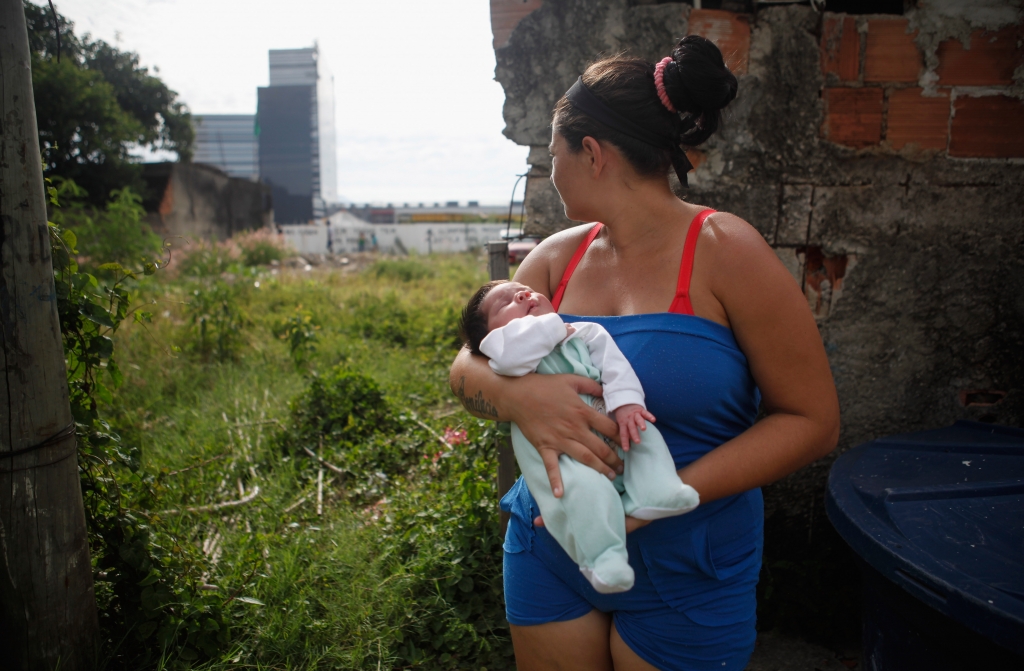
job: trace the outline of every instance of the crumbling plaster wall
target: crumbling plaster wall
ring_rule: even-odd
[[[196,163],[162,163],[146,165],[143,172],[152,196],[144,204],[147,210],[147,220],[155,232],[170,239],[173,247],[187,244],[184,239],[224,240],[238,232],[268,227],[273,224],[270,189],[267,185],[229,176],[217,167]]]
[[[843,407],[839,449],[831,456],[766,489],[766,514],[794,530],[822,521],[821,499],[830,462],[843,450],[880,436],[946,425],[961,418],[1022,426],[1024,417],[1024,159],[995,158],[1024,145],[1024,130],[1013,127],[1024,85],[1024,66],[1011,67],[1012,80],[993,88],[942,85],[936,73],[938,45],[950,37],[968,38],[980,28],[1020,30],[1020,2],[989,1],[990,11],[977,13],[978,26],[956,13],[956,3],[920,1],[896,30],[886,22],[903,18],[823,16],[805,5],[763,7],[753,16],[737,15],[731,20],[749,22],[749,62],[722,131],[696,154],[685,199],[737,214],[763,234],[804,289],[817,318]],[[622,50],[657,61],[689,30],[690,6],[685,4],[636,5],[626,0],[547,0],[520,19],[505,45],[496,48],[496,79],[505,87],[505,135],[530,149],[531,171],[526,194],[528,230],[545,235],[570,225],[549,179],[550,110],[590,61]],[[882,66],[894,59],[865,40],[888,36],[917,45],[922,61],[915,80],[873,81],[864,64],[880,53]],[[954,100],[926,138],[898,139],[897,100],[933,105],[934,94]],[[954,112],[993,92],[1009,101],[1011,119],[1000,116],[981,141],[956,127]],[[824,75],[822,29],[836,30],[851,21],[846,56],[854,58],[841,73]],[[841,95],[869,96],[868,105],[839,105]],[[921,149],[934,141],[944,149]]]

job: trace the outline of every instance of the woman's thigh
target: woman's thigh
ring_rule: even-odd
[[[619,671],[618,666],[613,666],[609,643],[611,619],[609,615],[594,610],[581,617],[566,621],[527,626],[511,625],[511,634],[515,652],[517,670],[522,671],[614,671]]]
[[[610,651],[613,662],[614,671],[658,671],[657,667],[652,665],[637,655],[621,637],[614,623],[612,623],[610,630]]]

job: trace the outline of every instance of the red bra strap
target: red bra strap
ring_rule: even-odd
[[[566,269],[551,301],[553,309],[557,312],[567,285],[571,276],[592,242],[600,232],[603,227],[603,223],[597,222],[590,230],[584,239],[577,248]]]
[[[689,227],[685,241],[675,297],[669,309],[669,313],[678,313],[690,315],[694,315],[689,295],[689,292],[696,246],[699,234],[707,217],[716,211],[712,209],[706,209],[696,215]]]

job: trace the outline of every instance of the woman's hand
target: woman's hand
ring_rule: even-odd
[[[626,516],[625,519],[625,528],[627,534],[635,530],[643,527],[651,523],[651,520],[642,520],[634,517]],[[536,516],[533,521],[535,527],[544,527],[544,522],[542,516]]]
[[[554,496],[561,497],[563,491],[558,462],[559,455],[564,454],[614,479],[624,466],[617,455],[594,430],[614,440],[618,438],[619,428],[616,422],[593,409],[580,398],[579,394],[602,395],[601,385],[591,379],[573,375],[542,375],[532,374],[519,378],[510,378],[505,405],[508,409],[510,417],[540,454],[544,462]]]
[[[579,394],[602,395],[602,385],[588,378],[571,375],[544,375],[532,374],[521,377],[498,376],[491,370],[485,357],[472,355],[465,347],[453,362],[449,382],[452,390],[469,412],[484,419],[500,421],[514,421],[526,437],[535,446],[542,457],[555,496],[560,497],[563,492],[557,457],[565,454],[613,479],[623,466],[617,454],[593,430],[614,439],[618,437],[618,426],[615,421],[593,409],[580,398]]]

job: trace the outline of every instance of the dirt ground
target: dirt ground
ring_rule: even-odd
[[[396,258],[381,254],[377,252],[368,251],[366,252],[355,252],[344,254],[309,254],[296,256],[285,260],[282,264],[285,268],[294,269],[302,271],[311,271],[315,268],[326,269],[338,269],[347,274],[359,272],[376,261],[383,258]]]

